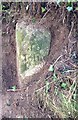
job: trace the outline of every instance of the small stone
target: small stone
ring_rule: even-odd
[[[17,101],[16,106],[19,106],[19,102],[18,103]]]
[[[20,96],[21,100],[25,99],[24,98],[22,92]]]
[[[11,99],[7,100],[6,104],[8,105],[6,106],[10,106],[11,105],[10,100]]]
[[[16,106],[19,106],[19,102],[17,98]]]
[[[21,115],[17,115],[16,118],[23,118],[23,116]]]

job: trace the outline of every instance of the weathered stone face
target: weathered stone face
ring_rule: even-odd
[[[51,37],[49,31],[48,31],[44,28],[40,28],[35,26],[31,24],[27,26],[26,27],[24,23],[19,23],[21,24],[17,24],[16,27],[16,33],[17,49],[17,54],[18,60],[17,58],[18,62],[20,71],[20,73],[24,73],[26,70],[34,68],[34,67],[44,60],[44,56],[45,58],[48,54],[50,45],[50,41]]]

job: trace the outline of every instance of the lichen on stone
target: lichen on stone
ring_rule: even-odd
[[[51,35],[50,37],[50,32],[44,28],[39,28],[33,25],[29,25],[24,27],[25,26],[18,25],[20,26],[15,26],[17,27],[16,30],[16,40],[18,49],[16,50],[18,50],[17,55],[19,63],[20,68],[18,69],[20,69],[20,73],[24,73],[26,70],[34,68],[36,64],[37,65],[41,63],[39,62],[41,62],[44,60],[44,56],[45,58],[48,54],[50,45]]]

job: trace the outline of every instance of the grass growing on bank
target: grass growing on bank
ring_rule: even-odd
[[[37,90],[36,89],[36,93],[37,99],[40,101],[41,100],[43,104],[43,105],[42,109],[46,109],[44,108],[48,109],[47,108],[53,112],[54,112],[55,115],[60,118],[77,118],[78,114],[78,107],[77,92],[78,92],[77,89],[77,73],[75,72],[72,73],[75,74],[76,77],[73,77],[69,76],[69,74],[65,76],[65,71],[61,71],[64,72],[59,79],[59,76],[58,74],[52,65],[49,67],[49,71],[52,72],[52,75],[46,79],[44,80],[46,81],[44,86]],[[41,104],[41,102],[38,103]]]

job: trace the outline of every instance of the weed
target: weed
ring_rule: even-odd
[[[50,88],[50,84],[47,80],[46,82],[46,85],[45,90],[46,94],[49,92]]]
[[[53,72],[54,72],[54,68],[53,65],[49,65],[51,66],[49,67],[48,71]]]
[[[63,82],[61,85],[62,88],[65,89],[67,88],[67,84]]]
[[[44,96],[40,98],[43,99],[44,103],[43,101],[45,107],[48,108],[57,115],[61,118],[73,118],[77,117],[78,113],[78,109],[77,100],[76,101],[77,97],[77,91],[76,89],[77,85],[76,80],[75,78],[71,78],[73,79],[73,82],[71,86],[70,85],[68,86],[67,82],[64,81],[62,77],[61,80],[61,84],[60,83],[60,79],[59,81],[58,76],[55,72],[55,70],[53,66],[51,64],[48,70],[48,71],[53,73],[52,78],[52,80],[55,86],[54,85],[54,90],[52,91],[55,91],[51,94],[49,91],[51,86],[51,82],[50,84],[49,79],[52,77],[48,77],[48,79],[46,81],[46,85],[38,90],[37,89],[38,95],[42,93],[43,95]],[[61,89],[60,87],[61,86]]]
[[[14,91],[16,90],[16,86],[12,86],[11,90],[12,88],[12,91]]]
[[[40,9],[42,9],[42,13],[43,13],[47,10],[43,7]]]

